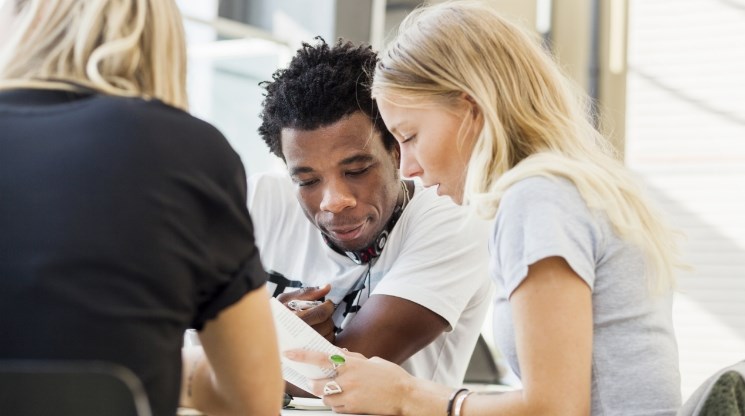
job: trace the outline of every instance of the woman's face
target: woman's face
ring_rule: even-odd
[[[450,196],[457,204],[462,204],[465,178],[468,164],[477,136],[481,128],[481,118],[472,103],[464,97],[457,100],[452,105],[432,104],[425,106],[410,99],[398,96],[389,97],[379,96],[377,102],[381,115],[386,125],[400,144],[401,156],[401,174],[406,177],[419,177],[425,186],[437,186],[437,194]]]

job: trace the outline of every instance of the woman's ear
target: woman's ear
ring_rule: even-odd
[[[480,110],[477,103],[476,102],[471,96],[463,92],[462,96],[463,98],[466,102],[470,109],[471,114],[474,119],[478,117],[480,114]]]

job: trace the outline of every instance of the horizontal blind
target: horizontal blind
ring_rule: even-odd
[[[674,310],[674,320],[680,353],[683,397],[687,398],[706,378],[721,368],[745,358],[745,0],[631,0],[629,6],[629,48],[628,63],[626,163],[642,178],[672,225],[685,233],[686,239],[681,242],[683,259],[691,269],[680,272]]]

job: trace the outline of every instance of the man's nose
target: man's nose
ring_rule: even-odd
[[[341,180],[333,180],[328,182],[327,186],[325,187],[322,202],[321,200],[320,210],[334,213],[338,213],[348,208],[352,208],[356,206],[356,200],[350,188]]]

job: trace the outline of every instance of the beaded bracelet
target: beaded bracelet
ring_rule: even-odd
[[[456,401],[454,407],[453,416],[461,416],[461,410],[463,405],[465,401],[470,395],[474,393],[475,392],[467,391],[466,393],[459,396]]]
[[[456,389],[450,396],[448,400],[447,406],[446,413],[447,416],[453,416],[453,413],[452,413],[455,400],[461,393],[465,392],[469,392],[469,390],[465,388],[459,388],[461,389]]]

